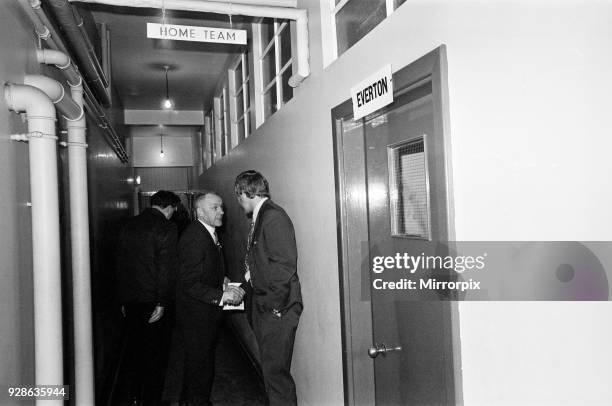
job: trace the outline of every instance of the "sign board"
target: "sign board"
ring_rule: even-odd
[[[354,119],[358,119],[379,109],[393,102],[393,82],[391,65],[389,64],[371,76],[351,88],[351,93],[354,117]]]
[[[147,23],[147,37],[150,38],[176,40],[202,42],[208,42],[247,45],[247,30],[237,30],[229,29],[179,25],[151,23]]]

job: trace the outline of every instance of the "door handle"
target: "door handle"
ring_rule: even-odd
[[[390,347],[386,346],[387,345],[383,343],[381,344],[376,344],[373,346],[369,348],[368,353],[369,357],[374,358],[375,358],[380,354],[384,355],[385,356],[387,352],[396,351],[400,351],[402,350],[401,346]]]

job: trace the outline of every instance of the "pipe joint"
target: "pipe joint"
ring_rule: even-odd
[[[58,109],[67,120],[72,121],[80,120],[84,116],[83,108],[79,105],[66,94],[63,86],[56,80],[40,75],[26,75],[24,81],[26,85],[30,85],[43,91],[52,101],[56,105]]]
[[[27,85],[21,85],[6,83],[4,89],[4,94],[7,105],[9,109],[18,112],[26,112],[28,119],[40,119],[52,121],[56,120],[55,108],[48,96],[41,90],[35,87]]]
[[[65,69],[69,67],[71,63],[71,61],[67,54],[57,50],[45,49],[38,49],[37,52],[37,59],[39,63],[48,64],[52,64],[61,69]]]
[[[75,90],[77,88],[81,88],[81,92],[82,90],[83,81],[81,76],[78,76],[78,82],[74,84],[69,81],[68,80],[68,84],[72,90]],[[62,68],[58,66],[59,69],[63,69]]]
[[[54,79],[41,75],[26,75],[24,79],[24,84],[27,85],[32,86],[41,90],[51,99],[52,103],[56,104],[62,100],[65,96],[65,92],[63,86],[59,82]]]
[[[70,67],[71,63],[71,61],[69,57],[65,65],[61,65],[57,64],[55,65],[58,69],[63,70],[64,70]]]
[[[78,107],[80,108],[80,112],[78,116],[75,118],[70,118],[64,114],[63,115],[64,118],[69,122],[76,122],[80,120],[84,117],[84,108],[82,107]]]
[[[79,122],[75,120],[67,123],[68,132],[67,130],[66,133],[69,133],[70,130],[81,130],[86,131],[87,127],[83,123],[79,123]]]
[[[49,30],[46,26],[42,26],[43,30],[42,32],[38,32],[38,29],[36,32],[39,38],[46,41],[51,38],[51,34]]]

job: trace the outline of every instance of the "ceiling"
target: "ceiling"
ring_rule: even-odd
[[[244,46],[223,44],[151,39],[146,37],[146,22],[162,23],[161,9],[154,9],[106,6],[81,3],[79,7],[89,9],[97,23],[106,23],[110,31],[113,89],[119,96],[125,109],[159,110],[165,93],[164,65],[170,66],[168,75],[170,98],[174,100],[176,110],[208,110],[211,105],[214,90],[224,70],[234,57],[243,51]],[[247,17],[233,16],[231,28],[228,15],[166,10],[166,23],[172,24],[239,29],[252,20]]]

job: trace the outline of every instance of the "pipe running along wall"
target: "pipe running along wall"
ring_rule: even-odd
[[[5,98],[9,109],[18,112],[25,112],[27,117],[29,141],[30,187],[32,210],[32,239],[33,261],[35,350],[35,379],[37,385],[63,385],[63,353],[61,283],[59,210],[56,137],[55,132],[56,115],[54,106],[46,94],[39,89],[26,85],[6,84],[4,90]],[[36,401],[42,405],[64,405],[62,400]]]
[[[297,72],[289,80],[289,85],[296,88],[304,79],[310,75],[308,33],[308,15],[305,9],[269,6],[267,0],[254,0],[248,3],[257,3],[258,5],[237,4],[233,2],[229,3],[216,1],[184,0],[165,0],[164,5],[167,9],[188,11],[205,12],[221,14],[226,14],[294,20],[296,24],[297,52]],[[80,2],[139,8],[161,8],[162,0],[78,0]],[[279,1],[273,0],[269,3],[276,5]],[[72,2],[77,0],[68,0]]]
[[[77,118],[67,116],[68,148],[70,207],[70,216],[72,271],[75,368],[75,388],[73,395],[77,405],[93,405],[95,401],[93,351],[92,317],[89,233],[86,140],[86,121],[83,110],[83,92],[82,79],[66,54],[56,50],[37,50],[38,63],[54,65],[66,76],[71,90],[71,102],[81,111]],[[36,79],[39,84],[48,78],[27,76],[26,81]],[[60,87],[62,96],[64,92],[63,86],[57,82],[50,80]],[[58,97],[54,93],[51,98]]]
[[[91,282],[88,198],[86,140],[86,121],[83,116],[77,120],[68,122],[68,143],[70,204],[73,292],[74,343],[75,353],[75,400],[77,405],[94,405],[95,401],[93,349]],[[83,107],[83,88],[81,82],[71,86],[71,97],[79,106]]]
[[[297,8],[297,0],[213,0],[213,1],[231,4],[238,4],[260,6],[267,6],[282,7]]]
[[[77,83],[81,80],[78,72],[78,68],[74,65],[68,56],[68,52],[61,38],[50,22],[41,6],[40,0],[17,0],[30,19],[40,40],[43,40],[51,49],[38,50],[46,55],[60,52],[50,58],[61,58],[64,62],[59,61],[53,62],[49,61],[43,63],[53,63],[67,75],[69,84]],[[85,101],[88,107],[88,112],[97,125],[104,131],[105,136],[122,163],[127,163],[129,160],[123,141],[117,134],[104,113],[100,105],[87,84],[84,82],[82,83],[85,95]]]
[[[61,26],[64,33],[69,40],[87,80],[96,96],[105,107],[110,106],[110,98],[107,91],[108,81],[101,67],[92,45],[84,28],[84,22],[77,9],[70,4],[67,0],[48,0],[49,9],[54,15],[58,22]]]

